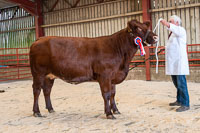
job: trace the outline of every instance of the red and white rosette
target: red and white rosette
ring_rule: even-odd
[[[135,44],[138,45],[139,45],[140,51],[141,56],[144,56],[146,54],[142,43],[142,39],[140,37],[136,37],[134,40]]]

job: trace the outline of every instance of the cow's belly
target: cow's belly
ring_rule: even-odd
[[[52,80],[53,79],[59,78],[69,83],[73,84],[77,84],[88,81],[95,81],[92,77],[92,76],[87,77],[89,76],[84,76],[72,78],[60,76],[55,76],[54,74],[50,73],[46,75],[46,77]]]
[[[72,65],[63,67],[57,66],[58,69],[54,69],[52,70],[52,74],[53,74],[63,80],[70,83],[79,83],[87,81],[89,81],[93,80],[93,74],[91,68],[88,66],[82,67],[84,66],[78,65],[74,65],[70,64]]]

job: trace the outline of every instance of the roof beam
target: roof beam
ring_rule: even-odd
[[[80,1],[81,0],[77,0],[76,3],[71,7],[74,8],[77,6]]]
[[[57,0],[54,4],[50,10],[50,11],[54,11],[53,10],[56,6],[58,4],[59,0]]]
[[[69,5],[70,5],[70,7],[74,6],[67,0],[63,0]]]
[[[37,15],[36,7],[36,3],[28,0],[9,0],[9,1],[17,4],[21,7],[28,11],[30,13],[35,16],[36,15]]]
[[[98,3],[103,3],[105,1],[103,0],[97,0]]]

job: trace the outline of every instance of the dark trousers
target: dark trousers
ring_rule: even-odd
[[[187,83],[185,75],[171,75],[172,79],[172,80],[174,84],[177,89],[177,102],[181,103],[181,105],[189,107],[190,106],[189,101],[189,96],[188,92]]]

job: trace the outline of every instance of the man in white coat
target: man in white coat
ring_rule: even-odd
[[[178,16],[174,15],[170,17],[169,22],[165,21],[167,20],[162,20],[161,22],[163,25],[167,27],[167,28],[170,32],[167,44],[165,48],[165,57],[166,63],[165,61],[166,69],[166,75],[171,75],[172,80],[174,84],[177,89],[177,99],[175,102],[168,104],[171,106],[181,106],[175,110],[178,112],[180,112],[184,111],[189,110],[190,106],[189,101],[189,96],[188,92],[187,83],[185,75],[189,75],[189,67],[188,62],[187,51],[186,46],[187,48],[186,41],[186,32],[184,28],[182,27],[181,26],[181,20]]]

